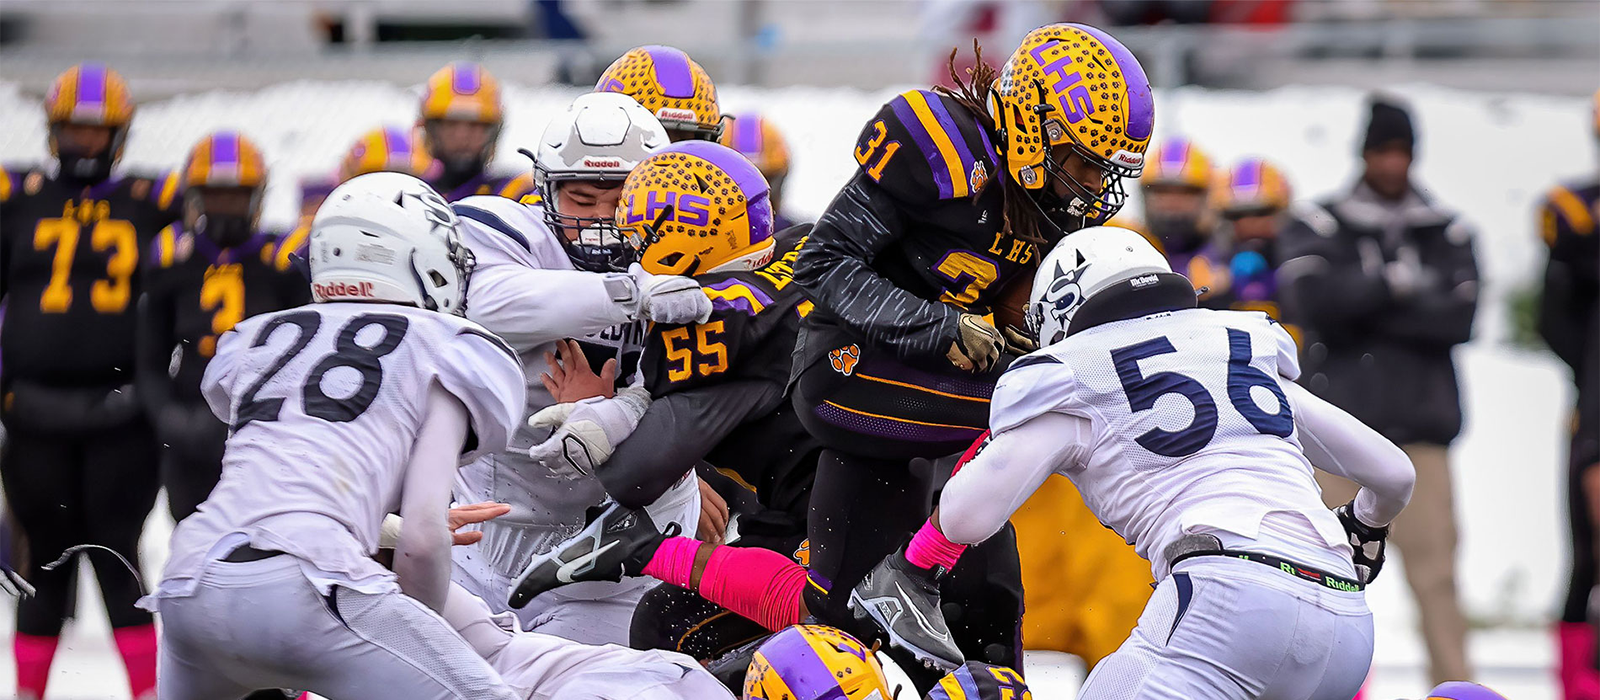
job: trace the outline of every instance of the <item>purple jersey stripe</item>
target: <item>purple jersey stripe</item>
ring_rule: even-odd
[[[708,289],[723,291],[736,286],[748,291],[763,307],[773,304],[773,299],[761,289],[758,287],[747,284],[737,279],[731,278],[718,283],[707,285]]]
[[[970,698],[978,699],[983,696],[974,677],[972,669],[970,665],[965,665],[955,671],[955,676],[964,693]]]
[[[832,424],[856,433],[910,442],[971,442],[983,432],[983,428],[968,428],[952,426],[940,426],[921,424],[852,412],[825,402],[814,409],[818,417]]]
[[[974,160],[963,135],[956,125],[947,107],[939,95],[930,91],[922,91],[926,101],[938,122],[956,148],[962,164],[961,171],[966,177],[970,178],[973,168]]]
[[[837,678],[808,642],[804,635],[791,631],[790,633],[777,635],[760,647],[759,653],[780,670],[780,674],[790,691],[801,697],[823,700],[847,700]]]
[[[1155,111],[1150,83],[1142,67],[1134,56],[1119,42],[1101,30],[1087,25],[1075,24],[1073,26],[1091,35],[1103,43],[1122,72],[1127,94],[1127,125],[1125,131],[1128,138],[1138,141],[1148,139],[1153,131]]]
[[[238,134],[234,132],[223,132],[213,137],[211,148],[211,161],[214,170],[217,166],[230,166],[236,168],[240,167],[240,147]]]
[[[76,89],[76,99],[75,104],[81,105],[87,103],[104,103],[106,98],[106,69],[104,65],[93,62],[82,64],[78,78]]]
[[[916,114],[904,97],[898,96],[889,103],[903,126],[908,130],[929,164],[933,178],[940,191],[940,199],[947,199],[954,196],[954,184],[951,180],[943,156],[921,123]]]
[[[660,85],[665,96],[671,98],[692,98],[695,93],[695,86],[687,55],[674,48],[662,46],[648,46],[644,48],[651,58],[657,81]]]
[[[463,95],[476,93],[481,87],[480,75],[477,65],[469,63],[457,63],[452,65],[452,87],[454,93]]]
[[[855,370],[857,374],[877,377],[915,386],[942,393],[986,401],[992,398],[994,383],[980,381],[972,378],[928,372],[910,367],[895,361],[876,357],[863,359]]]

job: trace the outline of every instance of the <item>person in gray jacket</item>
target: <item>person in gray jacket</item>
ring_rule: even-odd
[[[1477,302],[1478,275],[1472,248],[1472,229],[1458,214],[1438,203],[1410,177],[1417,142],[1412,120],[1404,106],[1375,98],[1361,150],[1364,167],[1360,180],[1348,192],[1296,208],[1296,219],[1281,236],[1284,263],[1278,273],[1287,318],[1305,328],[1303,383],[1314,393],[1346,410],[1404,448],[1417,470],[1413,503],[1395,523],[1392,540],[1402,554],[1406,575],[1419,608],[1432,682],[1470,679],[1466,648],[1467,625],[1459,604],[1455,577],[1457,540],[1448,449],[1462,427],[1462,409],[1452,349],[1470,338]],[[1330,477],[1323,480],[1324,498],[1330,504],[1346,503],[1355,492],[1355,485]]]

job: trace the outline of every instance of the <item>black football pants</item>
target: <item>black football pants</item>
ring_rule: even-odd
[[[36,596],[18,601],[17,632],[39,636],[59,636],[64,621],[73,611],[72,591],[78,567],[71,561],[49,572],[41,569],[75,545],[88,544],[103,546],[123,556],[136,570],[140,565],[137,545],[146,519],[152,509],[159,489],[157,445],[149,425],[142,420],[96,432],[36,433],[13,429],[8,432],[0,459],[0,476],[9,506],[28,544],[29,558],[23,575],[36,587]],[[112,628],[151,624],[152,615],[133,607],[141,592],[137,577],[107,552],[95,550],[80,550],[92,563]]]

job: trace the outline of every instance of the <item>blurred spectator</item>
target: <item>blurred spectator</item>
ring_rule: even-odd
[[[752,162],[767,180],[770,189],[769,198],[774,214],[774,231],[781,231],[794,225],[795,221],[784,215],[782,207],[783,186],[790,169],[790,151],[782,134],[774,124],[759,114],[751,112],[732,116],[720,139],[723,144],[739,152]]]
[[[1461,218],[1423,194],[1410,178],[1416,140],[1410,116],[1403,106],[1374,100],[1361,153],[1365,167],[1360,181],[1348,192],[1302,210],[1279,239],[1286,262],[1278,272],[1288,314],[1301,323],[1309,344],[1305,350],[1303,381],[1314,392],[1346,410],[1402,446],[1415,465],[1417,477],[1413,500],[1395,523],[1392,536],[1417,603],[1433,681],[1470,680],[1465,644],[1467,625],[1459,605],[1455,575],[1457,536],[1447,447],[1461,430],[1462,414],[1452,347],[1469,340],[1477,301],[1477,276],[1470,229]],[[1354,497],[1355,485],[1340,479],[1322,479],[1325,499],[1334,506]]]
[[[1589,595],[1597,582],[1595,519],[1600,516],[1600,438],[1594,408],[1600,388],[1600,376],[1596,376],[1596,356],[1600,354],[1600,237],[1595,221],[1600,214],[1600,168],[1589,177],[1552,188],[1541,207],[1541,230],[1549,251],[1539,318],[1539,332],[1554,352],[1571,368],[1579,391],[1568,465],[1568,500],[1573,566],[1557,632],[1559,645],[1558,674],[1567,700],[1600,698],[1600,675],[1594,671],[1595,635],[1586,621]],[[1595,93],[1595,140],[1600,143],[1600,92]]]
[[[1113,0],[1100,3],[1100,8],[1112,25],[1149,25],[1166,23],[1187,24],[1200,24],[1211,20],[1213,0]]]

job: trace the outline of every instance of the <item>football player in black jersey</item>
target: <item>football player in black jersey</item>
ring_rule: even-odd
[[[176,219],[177,176],[154,180],[112,174],[124,146],[134,108],[124,79],[103,65],[85,62],[58,77],[44,100],[55,167],[0,172],[0,294],[8,305],[0,341],[0,416],[8,430],[0,470],[10,507],[25,534],[31,556],[24,573],[38,594],[19,603],[15,649],[20,697],[41,697],[63,622],[72,610],[71,582],[78,568],[70,561],[48,572],[41,568],[81,544],[104,546],[138,568],[137,540],[158,492],[157,446],[134,392],[136,305],[141,289],[137,273],[141,255],[158,231]],[[156,634],[149,614],[133,607],[140,594],[137,579],[111,554],[91,556],[117,644],[127,666],[135,698],[154,688]]]
[[[265,162],[258,147],[237,132],[223,131],[206,136],[192,151],[184,168],[183,220],[165,228],[157,237],[143,263],[144,295],[140,302],[137,392],[164,448],[160,465],[172,518],[178,522],[194,512],[218,481],[227,427],[213,415],[200,393],[200,382],[219,336],[247,317],[306,304],[310,297],[308,281],[291,263],[290,250],[280,248],[278,237],[258,230],[266,179]],[[169,371],[176,351],[176,372]]]
[[[1133,54],[1105,32],[1085,25],[1054,24],[1031,31],[998,74],[982,62],[955,90],[908,90],[885,105],[863,130],[854,154],[860,168],[825,211],[799,254],[794,279],[816,305],[804,324],[794,363],[796,412],[809,431],[827,446],[820,459],[812,504],[809,610],[827,620],[844,616],[851,588],[927,518],[929,485],[910,469],[913,458],[937,458],[961,452],[985,431],[993,384],[1014,354],[1032,349],[1021,333],[1003,332],[983,318],[1013,279],[1028,280],[1031,267],[1055,241],[1088,223],[1106,222],[1125,201],[1120,180],[1140,174],[1155,114],[1148,81]],[[1005,657],[983,660],[1012,665]]]

